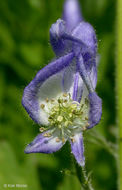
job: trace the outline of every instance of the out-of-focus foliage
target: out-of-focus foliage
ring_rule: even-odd
[[[3,184],[28,184],[26,189],[55,190],[69,190],[80,189],[80,184],[76,176],[63,171],[69,170],[71,173],[75,171],[72,158],[70,154],[70,146],[67,144],[57,153],[50,155],[39,154],[29,155],[25,155],[24,150],[26,143],[31,141],[38,132],[39,126],[34,123],[29,117],[21,104],[21,100],[24,88],[32,79],[35,75],[37,71],[49,63],[54,56],[54,54],[49,43],[49,28],[62,14],[63,1],[52,0],[1,0],[0,5],[0,88],[0,164],[0,189],[4,189]],[[103,115],[101,123],[95,128],[99,134],[103,135],[106,140],[109,141],[115,145],[117,130],[115,124],[116,113],[115,110],[115,42],[115,1],[97,0],[80,0],[80,4],[82,5],[82,10],[85,20],[91,23],[96,30],[99,45],[98,49],[100,56],[100,62],[98,68],[98,81],[97,90],[99,95],[103,100]],[[93,186],[98,190],[117,190],[117,185],[116,180],[117,176],[117,172],[115,159],[107,147],[99,143],[95,137],[88,132],[85,136],[85,144],[86,166],[87,170],[92,172],[92,176]]]

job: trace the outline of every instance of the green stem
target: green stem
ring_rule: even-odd
[[[88,175],[86,174],[85,167],[81,167],[76,163],[75,162],[76,172],[77,176],[81,184],[81,186],[82,188],[80,189],[85,190],[94,190],[91,184],[90,174]]]
[[[117,14],[118,12],[117,17],[118,15],[117,20],[117,62],[116,66],[117,65],[116,72],[117,80],[116,78],[117,92],[117,96],[118,116],[117,121],[118,119],[119,135],[119,166],[118,164],[119,172],[119,190],[122,190],[122,0],[118,0],[117,9]]]

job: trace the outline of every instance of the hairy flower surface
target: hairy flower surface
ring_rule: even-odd
[[[102,103],[95,91],[97,80],[96,58],[97,54],[97,42],[95,33],[93,28],[90,24],[83,21],[77,0],[66,0],[64,7],[63,20],[59,19],[56,23],[51,26],[50,31],[50,42],[57,57],[58,58],[39,71],[35,77],[25,89],[23,96],[22,103],[25,108],[32,119],[40,125],[40,133],[26,148],[25,153],[34,153],[38,152],[43,153],[52,153],[60,149],[64,145],[67,140],[70,142],[72,151],[78,163],[82,166],[85,164],[83,140],[83,132],[87,129],[89,129],[98,124],[101,118],[102,110]]]

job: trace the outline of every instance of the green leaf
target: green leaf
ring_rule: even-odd
[[[3,141],[4,142],[0,142],[0,163],[2,163],[0,167],[0,186],[2,190],[4,186],[4,184],[9,184],[13,185],[20,184],[20,185],[24,184],[28,187],[25,188],[28,190],[34,190],[32,189],[40,190],[41,188],[38,181],[37,172],[35,166],[35,164],[31,161],[33,160],[29,160],[29,162],[23,164],[18,162],[16,158],[15,154],[11,147],[8,143]],[[10,189],[9,187],[5,189]],[[15,189],[17,188],[12,188]]]

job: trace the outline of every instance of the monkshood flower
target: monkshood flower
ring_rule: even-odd
[[[95,32],[92,26],[88,23],[83,21],[77,0],[67,0],[64,5],[64,9],[63,20],[59,19],[56,23],[51,26],[50,31],[50,41],[57,58],[45,67],[39,71],[35,77],[25,89],[23,96],[22,103],[25,108],[32,119],[40,125],[40,134],[25,148],[25,153],[52,153],[57,151],[64,145],[67,140],[70,142],[72,151],[78,163],[82,166],[84,166],[85,162],[83,140],[83,134],[85,130],[89,129],[98,124],[101,118],[102,108],[101,100],[96,93],[95,90],[97,79],[96,57],[97,51],[97,42]]]

